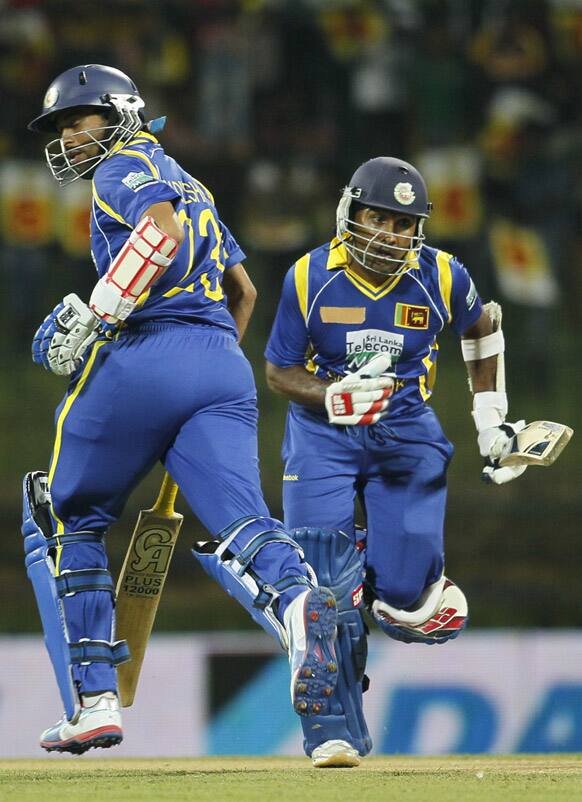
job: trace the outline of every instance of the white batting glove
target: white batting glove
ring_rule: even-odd
[[[483,481],[490,484],[501,485],[511,481],[520,476],[525,472],[527,465],[497,467],[492,464],[486,464],[482,471],[481,477]]]
[[[504,484],[522,475],[526,469],[527,465],[500,466],[500,460],[511,452],[515,437],[526,425],[525,421],[521,420],[515,423],[505,423],[508,405],[506,392],[490,391],[475,393],[473,401],[473,410],[472,414],[478,433],[478,443],[481,456],[485,458],[485,465],[482,471],[481,478],[488,483],[499,485]]]
[[[75,294],[69,294],[63,300],[63,307],[54,315],[54,331],[47,344],[46,351],[46,360],[51,371],[58,375],[69,375],[77,369],[83,360],[83,356],[92,343],[100,336],[99,320],[82,300]]]
[[[482,471],[482,479],[487,482],[499,485],[504,484],[520,476],[525,472],[528,465],[500,466],[499,461],[511,452],[515,437],[526,425],[524,419],[512,424],[506,423],[499,427],[486,430],[478,434],[478,441],[481,455],[486,458],[486,464]]]
[[[514,424],[503,423],[503,424],[483,430],[478,433],[478,445],[481,456],[494,460],[498,460],[509,454],[515,434],[523,429],[525,425],[525,421],[520,421]]]
[[[378,355],[357,371],[326,387],[325,404],[329,422],[338,425],[366,425],[375,424],[388,414],[389,400],[394,391],[394,375],[385,374],[392,364],[390,358],[385,355]]]

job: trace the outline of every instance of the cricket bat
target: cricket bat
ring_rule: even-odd
[[[569,426],[551,421],[542,420],[530,423],[515,436],[511,452],[500,460],[500,466],[532,465],[547,466],[552,464],[562,452],[573,435],[573,429]]]
[[[140,511],[118,580],[116,592],[116,638],[127,640],[132,659],[118,667],[119,696],[122,706],[129,707],[133,702],[146,649],[167,575],[173,551],[184,517],[174,511],[174,503],[179,488],[166,472],[157,500],[152,508]]]

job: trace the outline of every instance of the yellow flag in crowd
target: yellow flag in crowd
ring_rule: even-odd
[[[519,304],[545,307],[555,305],[559,296],[559,288],[552,271],[550,255],[547,246],[538,232],[531,228],[517,225],[506,219],[497,219],[490,227],[489,238],[496,278],[502,295],[508,299]]]
[[[0,169],[0,229],[1,239],[10,245],[26,247],[42,247],[58,242],[69,256],[86,258],[89,239],[89,227],[91,196],[90,182],[76,182],[63,190],[58,188],[45,165],[39,162],[11,160],[3,163]]]
[[[45,166],[39,163],[12,160],[4,162],[0,170],[0,203],[2,239],[11,245],[40,246],[49,244],[54,237],[53,220],[53,207],[55,192],[54,181]]]
[[[76,181],[60,192],[59,214],[56,223],[58,239],[64,252],[75,258],[86,258],[89,245],[89,233],[91,206],[91,183],[87,181]]]
[[[415,161],[429,188],[429,195],[433,205],[430,221],[429,234],[432,239],[441,240],[462,240],[474,236],[480,229],[483,217],[480,182],[481,164],[480,156],[474,148],[461,146],[431,149],[420,154]]]

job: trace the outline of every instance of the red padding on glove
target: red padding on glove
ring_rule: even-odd
[[[382,397],[373,403],[362,417],[360,423],[364,425],[373,423],[375,415],[383,410],[385,400],[391,397],[393,393],[393,388],[386,388],[383,392]]]
[[[344,393],[337,393],[332,396],[332,407],[334,415],[349,415],[353,414],[352,395],[348,392]]]

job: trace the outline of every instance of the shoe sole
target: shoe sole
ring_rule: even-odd
[[[109,748],[117,745],[121,743],[123,739],[123,734],[121,729],[117,727],[109,727],[105,726],[74,737],[63,741],[55,742],[41,741],[41,747],[49,752],[69,752],[73,754],[81,754],[92,748]]]
[[[337,632],[337,604],[332,592],[326,588],[314,588],[306,599],[304,610],[304,619],[306,635],[306,649],[303,661],[295,674],[293,685],[293,705],[296,712],[301,716],[324,715],[328,712],[329,700],[333,693],[337,682],[338,672],[337,660],[333,643]]]
[[[319,758],[313,760],[313,766],[316,768],[348,768],[360,766],[360,760],[359,756],[349,753],[339,753],[337,754]]]

